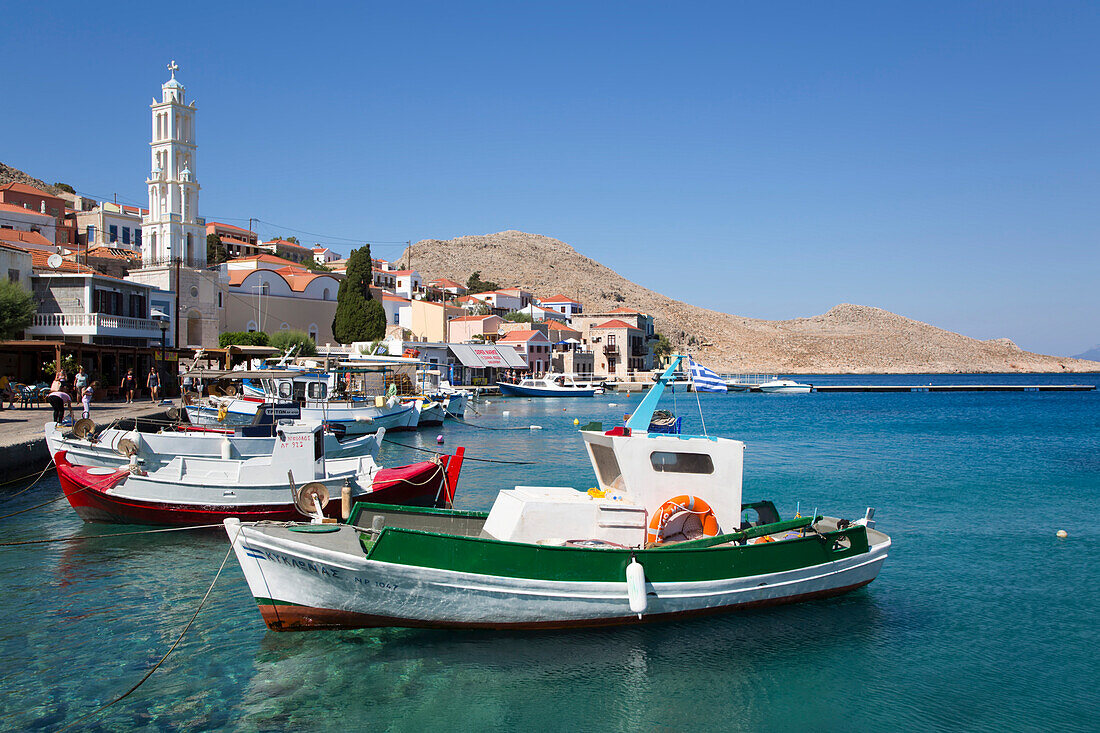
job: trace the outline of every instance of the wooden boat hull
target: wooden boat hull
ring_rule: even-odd
[[[286,501],[257,501],[249,498],[247,489],[238,489],[231,501],[184,502],[145,497],[124,491],[129,472],[127,466],[113,470],[71,464],[63,450],[55,455],[58,476],[64,494],[75,511],[86,522],[187,526],[217,523],[231,517],[251,521],[297,521],[303,518],[291,503],[289,486],[285,491]],[[390,469],[382,469],[375,473],[369,490],[356,492],[360,499],[369,498],[374,503],[428,507],[444,506],[452,500],[462,462],[454,456],[442,456],[440,463],[428,461]],[[340,510],[339,487],[331,487],[326,516],[337,517]]]
[[[458,542],[431,541],[432,533],[414,532],[399,554],[409,558],[422,557],[430,566],[372,559],[378,552],[359,551],[359,529],[345,525],[329,530],[321,544],[309,534],[286,528],[260,528],[229,520],[225,527],[265,622],[272,630],[294,630],[399,626],[403,627],[547,629],[635,624],[794,602],[843,594],[872,582],[887,557],[889,538],[877,532],[874,545],[858,547],[862,526],[850,533],[853,546],[843,551],[822,550],[819,537],[742,547],[693,550],[617,550],[520,545],[476,538],[455,538]],[[634,556],[646,570],[648,609],[640,616],[631,612],[623,570]],[[759,570],[734,577],[705,577],[709,572],[730,575],[738,565]],[[510,575],[492,571],[494,552],[513,559],[498,566]],[[418,552],[429,547],[444,555],[431,560]],[[387,540],[388,527],[373,546],[378,551]],[[825,561],[801,564],[817,557]]]

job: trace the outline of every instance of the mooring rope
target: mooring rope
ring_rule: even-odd
[[[111,706],[122,700],[138,689],[167,659],[180,643],[204,606],[230,556],[233,552],[233,547],[237,538],[236,536],[230,540],[230,546],[219,568],[206,592],[189,620],[175,641],[164,655],[140,680],[124,693],[108,702],[76,719],[61,729],[61,731],[68,730],[91,717],[97,715]],[[242,527],[238,525],[238,537]]]
[[[198,525],[135,531],[83,536],[75,536],[45,539],[4,542],[0,543],[0,547],[40,544],[57,542],[78,541],[107,538],[124,537],[135,535],[183,531],[201,529],[222,528],[223,524]]]
[[[446,414],[453,419],[463,424],[479,429],[503,431],[513,431],[520,430],[525,431],[530,430],[532,426],[522,427],[495,427],[480,425],[466,421],[463,417],[445,410]]]
[[[534,465],[538,462],[530,461],[512,461],[495,459],[477,458],[465,456],[463,460],[468,461],[502,464],[517,465]],[[388,437],[384,437],[382,441],[391,443],[399,446],[440,456],[449,454],[395,441]]]
[[[36,484],[54,464],[53,457],[38,475],[31,484],[20,490],[8,496],[4,497],[5,502],[26,492]],[[0,483],[0,486],[7,485],[13,483],[19,482],[31,477],[30,475]]]
[[[94,488],[101,488],[107,485],[116,478],[112,473],[104,481],[84,486],[74,491],[67,495],[63,491],[61,496],[55,498],[34,506],[6,514],[0,516],[0,520],[24,513],[46,506],[67,498],[72,495]]]

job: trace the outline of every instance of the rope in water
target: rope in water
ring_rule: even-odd
[[[445,410],[447,416],[465,425],[479,429],[503,431],[512,431],[519,430],[526,431],[531,429],[531,426],[523,427],[495,427],[480,425],[466,421],[463,417]]]
[[[115,480],[115,475],[110,475],[104,481],[87,485],[75,490],[68,495],[64,493],[60,496],[37,505],[3,515],[0,515],[0,519],[4,519],[34,510],[54,503],[66,499],[70,496],[94,488],[101,488]]]
[[[111,706],[122,700],[138,689],[167,659],[180,643],[204,606],[211,593],[233,550],[233,546],[237,538],[235,536],[230,543],[230,547],[222,561],[210,585],[191,617],[175,641],[168,650],[154,666],[135,684],[131,688],[121,695],[76,719],[61,729],[61,731],[68,730],[91,717],[97,715]],[[238,526],[238,536],[241,530]]]
[[[495,459],[477,458],[467,456],[462,460],[469,461],[500,464],[519,465],[536,465],[535,461],[512,461]],[[436,455],[448,455],[448,454],[413,445],[395,441],[388,437],[384,437],[382,441],[414,450],[420,451]]]
[[[33,482],[24,488],[8,496],[4,497],[5,502],[26,492],[36,484],[54,464],[52,456],[50,460],[46,466],[35,478]],[[19,482],[31,477],[30,475],[15,479],[14,479],[0,483],[0,486],[7,485],[13,483]]]
[[[147,534],[194,530],[199,529],[222,528],[223,524],[198,525],[181,527],[166,528],[83,536],[75,536],[45,539],[4,542],[0,543],[0,547],[40,544],[58,542],[91,540],[96,539],[122,537]]]

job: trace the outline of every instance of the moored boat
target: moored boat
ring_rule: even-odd
[[[257,520],[290,521],[300,516],[294,506],[293,486],[320,485],[330,495],[339,496],[346,486],[352,500],[362,499],[414,506],[444,506],[452,501],[462,462],[462,448],[453,455],[391,469],[382,468],[369,456],[329,459],[324,456],[321,427],[297,424],[280,427],[269,456],[234,459],[176,455],[155,470],[143,469],[140,456],[131,454],[129,464],[123,467],[75,465],[65,451],[57,452],[55,461],[61,486],[71,505],[85,521],[179,525],[205,524],[233,517]]]
[[[787,379],[776,379],[759,385],[758,390],[765,393],[788,394],[804,394],[812,391],[812,385],[801,383]]]
[[[591,397],[596,393],[596,388],[592,386],[579,386],[573,379],[571,375],[556,374],[549,374],[542,378],[525,378],[517,383],[505,382],[496,382],[503,396],[546,397]]]
[[[771,502],[741,503],[743,443],[734,439],[646,433],[658,399],[673,371],[669,369],[622,428],[580,431],[599,486],[584,492],[565,487],[520,486],[500,492],[489,512],[384,507],[359,502],[345,524],[276,526],[226,521],[226,530],[265,622],[274,630],[400,626],[467,628],[560,628],[638,623],[834,596],[871,583],[886,560],[891,539],[874,528],[873,509],[857,521],[815,515],[781,520]]]

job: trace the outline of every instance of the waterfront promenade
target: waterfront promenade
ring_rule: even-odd
[[[37,470],[49,459],[43,431],[44,425],[52,419],[52,408],[47,404],[24,408],[6,409],[0,412],[0,475],[11,474],[14,478]],[[146,400],[128,404],[122,401],[92,403],[91,418],[99,425],[108,424],[116,420],[164,415],[170,406],[166,404],[154,404]],[[74,415],[79,420],[80,410],[74,409]]]

